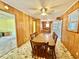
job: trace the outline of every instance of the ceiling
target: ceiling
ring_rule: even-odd
[[[57,17],[61,16],[73,3],[77,1],[78,0],[1,0],[8,4],[14,7],[19,10],[23,11],[23,12],[32,16],[36,18],[41,18],[40,14],[41,16],[41,12],[40,9],[42,8],[46,8],[47,10],[47,15],[48,13],[47,17],[50,19],[55,19]],[[44,18],[44,17],[43,16],[43,18]]]

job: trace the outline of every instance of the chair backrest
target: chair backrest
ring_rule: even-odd
[[[34,32],[33,34],[30,34],[31,41],[35,36]]]
[[[35,36],[34,34],[30,34],[30,42],[32,50],[33,50],[33,42],[32,41]]]
[[[55,40],[55,44],[57,41],[58,35],[54,32],[53,33],[53,39]]]
[[[39,35],[37,34],[39,33],[35,32],[35,36]]]
[[[31,39],[32,39],[38,35],[38,33],[36,32],[31,34],[30,35]]]
[[[37,34],[36,32],[31,34],[30,35],[30,41],[32,49],[33,51],[34,49],[34,45],[32,40],[34,39],[32,38],[35,38]]]
[[[35,51],[36,55],[40,57],[46,57],[47,55],[48,43],[40,42],[33,42],[32,40],[32,50]]]

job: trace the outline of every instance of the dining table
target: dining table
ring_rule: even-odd
[[[48,43],[46,42],[50,43],[47,45],[54,46],[55,44],[55,42],[51,34],[49,33],[41,33],[35,37],[32,41],[37,42],[41,42]]]

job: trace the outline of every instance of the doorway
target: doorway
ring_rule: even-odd
[[[16,40],[16,33],[15,20],[15,15],[8,13],[4,11],[0,10],[0,57],[1,57],[13,49],[17,47]]]
[[[57,21],[53,21],[52,26],[53,26],[52,29],[54,33],[55,31],[58,36],[58,39],[61,39],[62,29],[62,20],[55,20]]]

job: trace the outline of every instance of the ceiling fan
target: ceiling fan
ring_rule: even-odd
[[[35,8],[27,8],[30,10],[35,11],[34,15],[44,15],[42,16],[51,14],[53,14],[51,13],[56,11],[54,9],[65,5],[65,3],[57,5],[51,6],[53,7],[49,6],[48,8],[47,4],[46,2],[45,4],[46,0],[40,0],[40,4],[41,8],[37,7],[38,8],[33,7]]]

